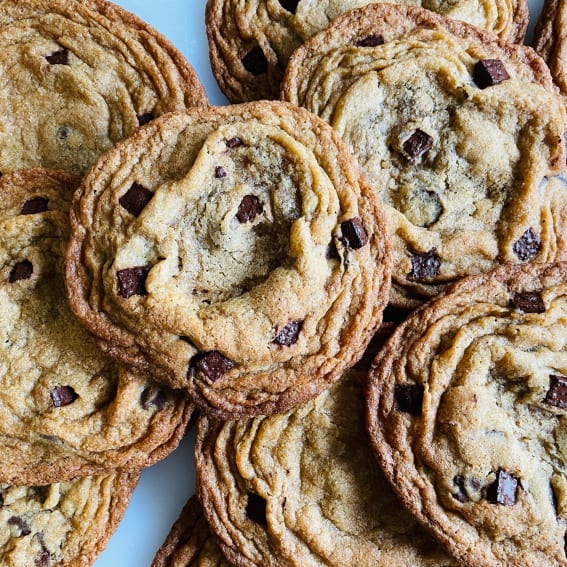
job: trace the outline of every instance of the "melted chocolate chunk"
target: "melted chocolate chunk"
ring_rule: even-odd
[[[296,343],[297,341],[303,325],[303,320],[295,320],[290,322],[281,329],[276,328],[276,335],[272,342],[281,346],[290,346]]]
[[[294,14],[296,13],[297,5],[298,5],[300,0],[279,0],[280,5],[286,10]]]
[[[19,531],[18,537],[28,536],[31,532],[31,531],[25,520],[20,517],[16,516],[11,516],[7,521],[8,525],[15,526]]]
[[[541,244],[540,240],[531,227],[513,244],[513,250],[517,257],[522,261],[527,261],[533,259],[539,252],[541,248]]]
[[[220,179],[226,177],[227,174],[226,173],[225,169],[221,166],[217,166],[215,169],[215,178]]]
[[[382,35],[378,34],[372,34],[360,39],[355,41],[355,45],[359,47],[375,47],[384,44],[384,39]]]
[[[556,375],[550,375],[550,385],[543,403],[561,409],[567,409],[567,377]]]
[[[234,138],[227,139],[225,143],[228,148],[231,149],[238,147],[243,145],[243,142],[241,138],[237,137],[232,137]]]
[[[484,59],[486,60],[481,60],[476,63],[473,72],[473,79],[476,85],[481,89],[498,84],[510,78],[502,62],[497,59]]]
[[[27,260],[23,260],[23,261],[16,263],[12,269],[9,275],[9,282],[13,283],[20,280],[26,280],[30,278],[33,273],[33,266],[31,262]]]
[[[48,199],[44,197],[36,197],[26,201],[22,206],[20,213],[22,215],[37,214],[48,210]]]
[[[266,58],[260,46],[254,46],[242,59],[242,63],[245,69],[253,75],[256,76],[266,73],[268,69],[268,63]]]
[[[119,295],[123,298],[128,298],[134,295],[138,295],[142,296],[147,294],[145,283],[148,274],[152,266],[138,266],[117,271],[117,278]]]
[[[52,53],[53,54],[44,57],[51,65],[69,65],[69,52],[67,48],[63,48],[59,50]]]
[[[413,159],[418,157],[428,151],[433,146],[433,139],[431,136],[419,129],[416,129],[409,138],[405,140],[402,147],[403,151]]]
[[[235,365],[235,363],[217,351],[209,351],[195,356],[192,361],[192,366],[196,369],[204,374],[208,378],[213,381],[217,380],[232,369]]]
[[[262,214],[263,210],[263,205],[261,201],[256,196],[252,195],[246,195],[242,200],[238,208],[236,215],[238,221],[242,224],[246,223],[255,219],[258,215]]]
[[[396,404],[396,409],[405,413],[408,413],[415,416],[420,416],[422,412],[424,389],[423,385],[405,384],[396,384],[394,391],[394,397]]]
[[[139,126],[145,125],[155,118],[154,114],[150,112],[149,112],[138,115],[137,114],[137,118]]]
[[[43,533],[40,532],[34,535],[34,536],[39,542],[41,549],[36,559],[35,563],[36,567],[49,567],[51,563],[51,556],[45,544]]]
[[[539,292],[515,292],[510,300],[511,306],[526,313],[545,313],[545,305]]]
[[[165,392],[162,388],[157,389],[148,387],[144,389],[141,395],[141,401],[143,409],[147,410],[153,407],[159,410],[163,409],[165,406],[167,401],[167,397]]]
[[[516,495],[518,484],[518,478],[514,475],[500,468],[496,473],[496,479],[487,489],[486,498],[490,503],[509,506],[515,505],[516,501]]]
[[[254,493],[248,493],[247,497],[248,496],[246,508],[246,513],[247,517],[256,523],[265,527],[267,526],[266,509],[266,500],[258,495]]]
[[[436,248],[432,248],[431,250],[421,254],[412,253],[411,264],[412,262],[412,269],[408,275],[408,278],[414,280],[422,280],[437,276],[440,272],[441,261]]]
[[[137,217],[149,202],[153,196],[152,192],[137,182],[134,181],[126,193],[119,198],[120,205],[133,215]]]
[[[342,235],[342,240],[345,245],[346,246],[351,249],[360,249],[368,243],[368,237],[366,232],[359,217],[355,217],[346,221],[342,222],[340,226]]]
[[[57,408],[60,407],[66,406],[74,402],[79,396],[71,386],[63,386],[59,385],[52,388],[50,392],[50,396],[52,401],[53,406]]]

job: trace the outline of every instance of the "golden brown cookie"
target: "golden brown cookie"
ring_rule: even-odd
[[[66,273],[70,302],[76,314],[112,355],[140,369],[150,371],[169,385],[185,390],[203,409],[225,416],[278,412],[314,396],[340,376],[344,368],[356,363],[379,324],[389,290],[390,252],[382,210],[343,144],[324,122],[304,110],[288,104],[268,101],[174,113],[156,120],[106,154],[83,181],[72,209],[72,235],[68,252]]]
[[[566,421],[567,397],[567,263],[506,266],[485,275],[463,279],[445,294],[413,313],[394,333],[372,365],[368,394],[368,427],[378,461],[407,508],[436,535],[465,566],[566,566],[565,536],[567,527]]]
[[[208,0],[206,12],[206,22],[212,70],[222,91],[233,102],[277,98],[282,77],[288,60],[293,51],[309,38],[326,28],[335,18],[351,10],[374,2],[370,0],[326,0],[314,2],[309,0]],[[417,5],[449,17],[464,21],[491,32],[508,42],[522,42],[527,28],[529,16],[528,5],[525,0],[515,0],[508,2],[500,0],[462,0],[439,2],[427,0],[408,1],[402,0],[396,3]]]
[[[0,100],[0,172],[39,166],[65,170],[82,175],[95,161],[99,155],[143,124],[166,112],[207,103],[204,90],[193,69],[178,50],[162,35],[135,16],[116,5],[102,0],[0,0],[0,75],[2,79],[2,96]]]
[[[101,351],[73,315],[67,304],[63,276],[63,265],[69,232],[68,213],[73,192],[80,180],[69,173],[37,169],[20,171],[0,176],[0,379],[2,383],[0,394],[0,480],[13,484],[43,484],[111,471],[115,468],[134,470],[153,464],[174,449],[185,432],[193,407],[185,397],[121,367]]]
[[[565,114],[563,101],[557,93],[546,65],[529,47],[508,45],[475,28],[418,8],[376,4],[348,13],[296,51],[290,61],[283,87],[284,99],[304,107],[328,121],[348,145],[386,205],[390,231],[393,236],[394,263],[392,303],[410,308],[442,291],[449,284],[464,276],[485,272],[501,263],[545,262],[567,259],[567,200],[564,145]]]

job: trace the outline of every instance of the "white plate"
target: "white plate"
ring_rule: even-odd
[[[157,550],[165,538],[185,503],[194,492],[195,478],[193,455],[194,433],[191,433],[167,459],[144,471],[122,522],[106,548],[95,562],[95,567],[149,567]],[[204,20],[205,0],[163,0],[156,2],[145,0],[120,0],[115,2],[139,16],[166,36],[189,60],[204,85],[211,104],[220,105],[228,103],[218,88],[210,70]],[[536,19],[541,9],[542,0],[529,0],[532,19],[527,42],[531,39]]]

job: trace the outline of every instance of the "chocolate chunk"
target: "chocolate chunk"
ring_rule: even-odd
[[[20,214],[23,215],[35,214],[47,211],[48,209],[48,199],[44,197],[36,197],[26,201],[23,205],[20,211]]]
[[[18,537],[30,535],[31,531],[25,520],[17,516],[13,516],[7,519],[8,526],[9,525],[15,526],[19,531]]]
[[[495,59],[485,59],[477,62],[474,67],[473,74],[473,79],[476,85],[481,89],[498,84],[510,78],[501,60]]]
[[[276,335],[272,341],[274,343],[283,346],[290,346],[296,343],[297,341],[303,325],[303,320],[295,320],[290,322],[281,329],[276,328]]]
[[[346,246],[351,249],[360,249],[368,243],[368,237],[366,232],[359,217],[355,217],[346,221],[342,222],[340,226],[342,235],[342,240],[345,245]]]
[[[436,276],[439,274],[440,270],[441,261],[436,248],[434,248],[424,253],[419,254],[415,253],[412,253],[411,264],[412,262],[412,269],[408,275],[408,278],[414,280],[422,280]]]
[[[516,495],[518,484],[518,478],[514,475],[500,468],[496,473],[496,479],[487,489],[486,498],[490,503],[509,506],[516,504]]]
[[[237,137],[233,137],[225,141],[226,146],[230,149],[232,149],[240,146],[244,144],[241,138]]]
[[[137,217],[142,211],[151,199],[153,196],[153,192],[152,192],[137,182],[134,181],[126,193],[119,198],[119,202],[128,212]]]
[[[57,134],[59,139],[61,140],[65,140],[67,139],[69,135],[71,130],[68,126],[62,126],[58,129]]]
[[[145,125],[155,118],[154,114],[150,112],[149,112],[138,115],[137,114],[137,118],[139,126]]]
[[[141,401],[143,409],[147,410],[153,407],[159,410],[166,406],[167,398],[165,391],[161,388],[155,389],[157,388],[146,387],[143,391],[141,395]]]
[[[63,48],[59,50],[52,53],[53,54],[44,57],[51,65],[69,65],[69,52],[67,48]]]
[[[246,514],[252,521],[265,527],[267,527],[266,509],[266,500],[258,495],[254,493],[248,493],[247,497]]]
[[[57,385],[51,389],[50,394],[51,399],[54,407],[56,408],[66,406],[74,402],[79,396],[71,386],[65,386]]]
[[[251,221],[263,212],[263,205],[261,201],[256,196],[252,195],[246,195],[242,200],[239,206],[237,211],[236,216],[238,220],[241,224]]]
[[[543,402],[559,409],[567,409],[567,377],[556,375],[550,375],[550,385]]]
[[[20,280],[26,280],[30,278],[33,272],[33,266],[31,262],[27,260],[23,260],[23,261],[16,263],[12,269],[9,275],[9,282],[13,283]]]
[[[515,292],[510,300],[511,306],[526,313],[545,313],[545,305],[539,292]]]
[[[51,556],[45,544],[43,533],[40,532],[33,535],[38,541],[41,548],[36,559],[35,563],[36,567],[49,567],[51,563]]]
[[[513,250],[517,257],[522,261],[527,261],[537,256],[541,248],[541,243],[539,238],[534,232],[532,228],[530,228],[513,244]]]
[[[215,178],[220,179],[226,177],[227,174],[226,173],[225,169],[221,166],[217,166],[215,169]]]
[[[217,380],[232,369],[235,365],[235,363],[217,351],[209,351],[195,356],[192,360],[192,366],[196,369],[204,374],[208,378],[213,381]]]
[[[411,384],[396,384],[394,391],[394,397],[396,404],[396,410],[404,412],[416,416],[420,416],[422,412],[424,389],[423,385]]]
[[[119,291],[119,295],[123,298],[128,298],[134,295],[138,295],[142,296],[147,294],[145,283],[148,274],[152,266],[136,266],[138,267],[128,268],[117,271],[117,279]]]
[[[280,5],[286,10],[294,14],[296,13],[297,5],[298,5],[300,0],[279,0]]]
[[[453,477],[453,482],[457,488],[457,492],[452,494],[453,498],[462,503],[468,502],[469,498],[465,489],[465,477],[461,475]]]
[[[419,129],[416,129],[409,138],[405,140],[402,147],[403,151],[413,159],[417,158],[431,148],[433,144],[433,139],[431,136]]]
[[[384,44],[384,39],[382,35],[378,34],[372,34],[360,39],[355,41],[355,45],[359,47],[373,47],[378,46]]]
[[[242,63],[245,69],[253,75],[256,76],[266,73],[268,68],[268,63],[266,58],[260,46],[254,46],[242,59]]]

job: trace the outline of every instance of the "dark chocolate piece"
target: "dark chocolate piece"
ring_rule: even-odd
[[[541,248],[541,243],[539,238],[535,233],[532,228],[528,228],[525,232],[513,245],[513,250],[517,257],[522,261],[527,261],[533,259],[539,252]]]
[[[138,266],[117,271],[117,278],[119,295],[123,298],[128,298],[134,295],[146,295],[147,291],[145,287],[145,281],[152,266]]]
[[[229,139],[225,141],[225,143],[228,148],[231,149],[241,146],[243,143],[242,139],[238,137],[234,137]]]
[[[134,181],[126,193],[119,198],[120,205],[133,215],[137,217],[149,202],[153,196],[153,192],[152,192],[142,185]]]
[[[37,214],[48,210],[48,199],[44,197],[36,197],[26,201],[23,205],[20,212],[21,215]]]
[[[412,269],[408,275],[408,278],[415,280],[422,280],[436,276],[439,274],[440,270],[441,261],[436,248],[432,248],[431,250],[420,254],[412,252],[412,256],[411,261],[412,265]]]
[[[298,5],[300,0],[279,0],[280,5],[286,10],[294,14],[296,13],[297,5]]]
[[[375,47],[384,44],[384,39],[382,35],[378,34],[372,34],[365,37],[355,41],[355,45],[358,47]]]
[[[139,115],[137,115],[137,118],[139,126],[145,125],[155,118],[154,114],[151,112],[146,112],[148,113],[143,113]]]
[[[368,243],[368,237],[366,232],[359,217],[355,217],[346,221],[342,222],[340,226],[342,235],[342,240],[345,245],[346,246],[351,249],[360,249]]]
[[[453,478],[453,482],[457,488],[457,492],[452,494],[453,498],[462,503],[468,502],[469,498],[465,489],[465,477],[462,475],[458,475]]]
[[[27,260],[23,260],[23,261],[16,263],[12,269],[9,275],[9,282],[13,283],[20,280],[26,280],[30,278],[33,272],[33,266],[31,262]]]
[[[433,139],[430,135],[419,129],[416,129],[409,138],[406,139],[402,147],[403,151],[413,159],[418,157],[428,151],[433,146]]]
[[[394,397],[396,404],[396,410],[404,412],[416,416],[420,416],[422,412],[424,389],[423,385],[411,384],[396,384],[394,391]]]
[[[53,406],[57,408],[60,407],[66,406],[74,402],[79,396],[71,386],[61,385],[57,385],[51,389],[50,394]]]
[[[163,409],[165,406],[167,401],[167,397],[165,391],[160,388],[157,389],[148,387],[143,390],[141,397],[141,401],[143,409],[147,410],[153,407],[159,410]]]
[[[514,475],[500,468],[496,473],[496,479],[487,489],[486,498],[490,503],[509,506],[515,505],[516,501],[516,494],[518,486],[518,478]]]
[[[54,52],[50,55],[45,56],[45,59],[52,65],[69,65],[69,52],[67,48],[63,48]]]
[[[28,536],[31,532],[31,531],[25,520],[17,516],[13,516],[7,519],[8,526],[9,525],[15,526],[19,531],[18,537]]]
[[[526,313],[545,313],[545,305],[539,292],[515,292],[510,300],[511,306]]]
[[[284,346],[290,346],[296,343],[302,328],[303,320],[295,320],[291,321],[281,329],[276,328],[276,335],[272,342],[279,345]]]
[[[242,59],[242,63],[245,69],[253,75],[256,76],[266,73],[268,69],[268,62],[260,46],[254,46]]]
[[[481,60],[476,63],[473,72],[473,79],[476,85],[481,89],[496,85],[510,78],[501,60],[495,59],[484,59],[486,60]]]
[[[221,166],[217,166],[215,169],[215,178],[220,179],[226,177],[227,174],[226,173],[225,169]]]
[[[556,375],[550,375],[550,384],[544,400],[545,404],[561,409],[567,409],[567,377]]]
[[[248,493],[248,498],[246,508],[246,514],[249,519],[262,526],[267,527],[266,508],[266,500],[258,495],[254,493]]]
[[[263,205],[259,198],[253,195],[246,195],[242,200],[238,208],[236,215],[238,221],[242,224],[246,223],[255,219],[258,215],[262,214],[263,210]]]
[[[217,351],[209,351],[195,356],[192,360],[192,366],[202,373],[208,378],[214,382],[230,371],[235,365],[235,363]]]

